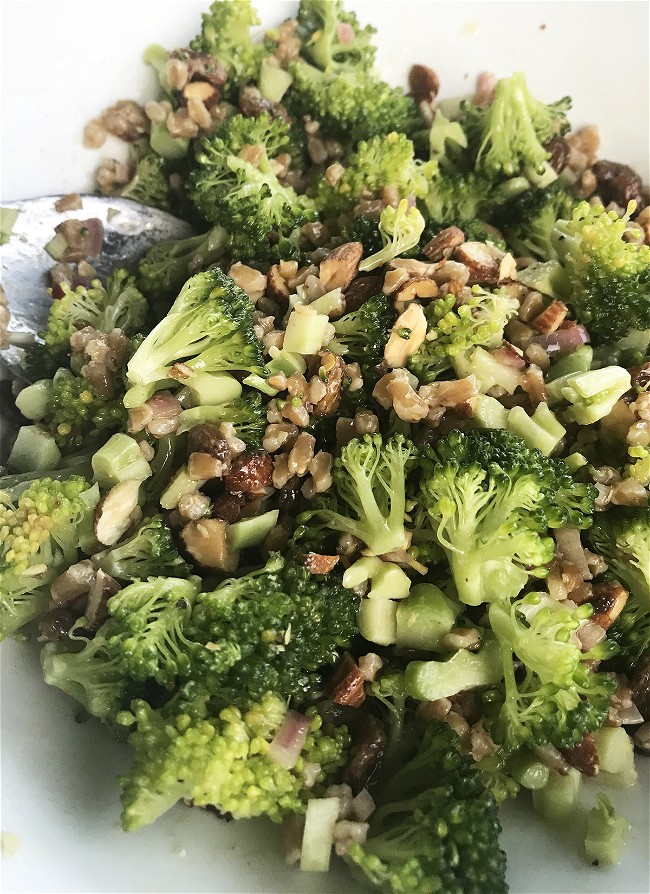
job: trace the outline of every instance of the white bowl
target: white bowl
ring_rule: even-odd
[[[2,892],[168,892],[351,892],[360,890],[340,864],[326,877],[302,874],[284,866],[278,829],[260,821],[226,824],[201,811],[177,807],[155,825],[127,836],[119,830],[119,802],[115,776],[129,764],[128,748],[114,744],[99,725],[74,723],[74,703],[42,682],[35,647],[6,642],[0,647],[2,671],[2,830],[18,837],[18,851],[2,860]],[[377,2],[348,3],[379,30],[379,66],[387,78],[403,83],[410,63],[422,61],[436,68],[446,97],[472,91],[476,73],[489,69],[502,76],[523,69],[535,94],[550,101],[569,93],[574,99],[573,124],[599,123],[603,140],[602,157],[628,162],[648,178],[648,5],[637,2]],[[3,117],[1,170],[2,198],[7,200],[90,189],[92,172],[102,154],[111,154],[113,145],[95,153],[83,148],[80,136],[85,122],[119,98],[147,99],[154,95],[154,78],[141,63],[142,50],[153,41],[171,48],[188,43],[209,0],[168,0],[101,3],[93,0],[3,2],[1,61]],[[503,842],[509,857],[509,881],[514,894],[578,893],[641,894],[648,891],[649,760],[638,759],[642,775],[634,791],[613,793],[616,806],[634,823],[630,844],[622,865],[609,871],[588,867],[571,842],[572,828],[551,834],[523,803],[505,808]],[[292,14],[295,3],[259,1],[257,6],[267,26]]]

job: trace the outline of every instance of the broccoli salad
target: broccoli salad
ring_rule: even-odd
[[[344,859],[361,886],[402,894],[498,894],[507,890],[498,809],[517,796],[550,823],[581,828],[584,865],[619,863],[631,828],[606,791],[636,784],[635,760],[650,749],[650,204],[639,175],[625,164],[597,159],[598,129],[569,130],[569,97],[547,104],[532,95],[521,72],[500,80],[483,72],[473,96],[441,100],[436,72],[414,64],[406,91],[383,82],[374,69],[374,29],[332,0],[302,0],[294,17],[261,35],[249,0],[216,0],[189,46],[171,51],[152,45],[144,56],[159,77],[158,97],[144,105],[122,99],[86,126],[85,144],[99,148],[110,133],[129,145],[129,159],[100,162],[97,191],[162,209],[190,222],[196,235],[153,245],[133,270],[116,269],[103,281],[94,272],[103,239],[98,221],[67,219],[47,247],[53,258],[48,322],[24,353],[14,396],[21,423],[0,482],[0,636],[38,639],[44,677],[134,750],[131,768],[119,779],[125,831],[150,824],[180,801],[235,819],[263,816],[283,825],[287,861],[307,872],[327,872],[333,859]],[[59,210],[83,208],[79,195],[60,199]]]

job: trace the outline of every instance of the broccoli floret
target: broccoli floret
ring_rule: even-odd
[[[414,445],[399,433],[384,441],[381,435],[375,434],[352,440],[343,448],[333,467],[333,481],[338,501],[309,512],[303,516],[303,522],[315,517],[328,528],[355,536],[365,543],[371,555],[379,555],[403,548],[406,544],[405,517],[405,481],[415,455]]]
[[[463,102],[461,123],[472,147],[476,153],[476,168],[491,176],[504,174],[510,176],[529,169],[533,174],[543,168],[549,155],[544,145],[551,137],[565,133],[569,127],[566,114],[571,104],[568,96],[550,105],[535,99],[530,92],[522,73],[517,73],[512,76],[498,81],[493,102],[485,109]]]
[[[211,406],[201,406],[184,410],[181,414],[180,425],[176,434],[181,434],[202,423],[208,423],[218,426],[222,423],[229,422],[235,427],[237,435],[252,449],[259,448],[267,425],[266,407],[259,393],[250,391],[237,399],[226,404]]]
[[[234,256],[259,260],[272,257],[277,241],[290,239],[291,235],[315,215],[313,204],[306,196],[299,196],[292,187],[282,185],[273,170],[272,162],[276,156],[291,150],[290,126],[280,119],[273,120],[265,113],[256,119],[237,115],[230,119],[214,137],[202,141],[196,155],[197,166],[190,175],[189,194],[195,206],[204,219],[226,226],[231,234],[231,249]],[[242,149],[255,146],[261,154],[254,162],[242,156]]]
[[[108,276],[105,288],[99,280],[94,280],[88,288],[80,286],[73,290],[66,282],[61,285],[63,295],[52,302],[46,326],[39,334],[44,344],[37,344],[27,352],[26,367],[41,379],[45,375],[53,375],[58,368],[67,365],[70,351],[70,336],[81,327],[90,326],[98,331],[107,333],[118,327],[127,335],[134,335],[143,328],[148,312],[147,301],[135,286],[133,277],[125,269],[118,269]]]
[[[392,87],[369,73],[358,71],[344,71],[339,74],[322,72],[317,68],[302,61],[290,64],[289,70],[293,77],[293,84],[285,99],[296,118],[307,114],[320,121],[322,134],[342,139],[352,144],[394,131],[410,135],[421,122],[415,103],[401,89]]]
[[[10,492],[0,491],[0,639],[14,633],[45,610],[49,599],[49,585],[60,572],[76,561],[79,529],[91,508],[82,496],[90,487],[87,481],[79,476],[71,476],[61,481],[45,478],[38,479],[30,483],[14,501]]]
[[[344,173],[336,185],[332,186],[324,179],[319,182],[316,200],[319,210],[327,216],[335,217],[353,208],[359,201],[364,193],[380,193],[385,186],[396,187],[401,198],[414,197],[423,198],[427,195],[428,187],[426,175],[427,167],[415,159],[413,143],[404,135],[392,132],[385,136],[376,136],[372,140],[359,143],[352,155],[346,160]]]
[[[110,548],[95,554],[92,558],[93,564],[115,579],[132,581],[141,580],[156,576],[165,577],[182,577],[191,574],[190,566],[181,558],[175,545],[169,528],[159,514],[145,520],[131,537]]]
[[[166,211],[171,211],[170,186],[165,160],[150,149],[147,140],[134,144],[133,149],[135,168],[133,176],[129,182],[115,193],[125,198],[156,208]]]
[[[527,190],[499,208],[496,214],[492,216],[492,222],[503,232],[508,246],[519,256],[532,257],[545,261],[555,258],[556,254],[552,238],[553,232],[557,219],[569,219],[578,200],[560,184],[555,183],[545,190]]]
[[[519,309],[519,302],[502,291],[488,292],[475,286],[469,299],[459,304],[453,294],[429,303],[424,312],[427,319],[427,336],[421,347],[409,357],[408,366],[421,383],[431,383],[452,366],[453,358],[477,345],[490,349],[502,343],[504,328],[508,321]]]
[[[429,188],[424,201],[428,217],[438,225],[438,230],[455,222],[462,228],[465,221],[472,221],[483,216],[492,209],[500,195],[491,181],[473,172],[465,173],[447,173],[441,172],[430,179]]]
[[[206,53],[218,59],[227,71],[229,76],[225,89],[230,96],[238,85],[256,79],[263,54],[263,45],[254,45],[249,30],[259,24],[259,19],[250,0],[216,0],[211,4],[209,12],[203,14],[201,32],[190,44],[191,49],[199,53]]]
[[[601,643],[590,652],[582,652],[580,645],[572,638],[578,628],[593,612],[593,607],[588,603],[573,609],[562,605],[544,594],[531,593],[512,603],[503,598],[492,604],[489,610],[490,625],[501,647],[504,676],[503,686],[486,694],[488,716],[492,718],[488,724],[494,738],[510,750],[525,746],[530,747],[551,744],[559,748],[570,748],[582,741],[585,732],[600,728],[607,717],[611,695],[617,686],[614,678],[607,674],[591,673],[584,661],[607,658],[613,651],[609,642]],[[522,662],[522,673],[516,671],[516,661]]]
[[[72,453],[82,448],[96,444],[125,423],[126,415],[121,395],[106,399],[99,397],[90,381],[66,369],[59,369],[53,378],[51,391],[44,416],[41,423],[52,435],[63,454]],[[116,375],[116,384],[122,385],[120,377]]]
[[[330,343],[330,349],[335,350],[357,362],[363,367],[379,364],[383,358],[384,349],[394,322],[395,314],[388,297],[383,294],[379,294],[364,302],[359,309],[351,312],[334,321],[335,342]]]
[[[650,507],[639,508],[613,507],[594,516],[594,523],[587,534],[592,549],[603,556],[608,567],[608,574],[622,582],[629,591],[628,601],[611,629],[610,636],[619,646],[621,653],[620,659],[628,671],[633,671],[640,658],[650,647]]]
[[[244,713],[234,706],[226,707],[217,714],[210,714],[206,693],[199,693],[192,702],[183,691],[179,707],[173,701],[161,711],[154,710],[143,700],[134,701],[131,712],[120,715],[121,723],[136,726],[129,739],[135,750],[134,761],[128,773],[121,777],[124,830],[131,831],[154,821],[182,798],[198,806],[211,806],[238,819],[264,815],[277,822],[287,813],[304,812],[304,804],[309,794],[305,789],[302,771],[305,763],[324,758],[326,768],[331,772],[344,762],[348,740],[344,726],[328,734],[322,726],[322,718],[311,709],[305,720],[308,726],[306,739],[294,767],[286,769],[272,759],[271,742],[287,717],[285,694],[266,693]]]
[[[381,891],[390,893],[443,892],[447,894],[478,894],[489,891],[493,894],[505,894],[507,888],[505,878],[506,857],[499,845],[500,826],[496,800],[483,786],[480,776],[473,768],[470,760],[459,752],[456,734],[448,727],[434,721],[425,728],[415,755],[391,777],[388,783],[373,793],[378,808],[371,816],[368,837],[364,844],[352,843],[346,857],[357,868],[357,872]]]
[[[134,386],[146,386],[144,390],[140,388],[131,389],[125,396],[125,406],[136,406],[150,397],[145,391],[166,378],[172,365],[180,360],[191,369],[210,373],[237,370],[260,374],[264,367],[261,342],[254,333],[252,321],[252,304],[246,293],[218,268],[194,275],[185,285],[166,316],[149,334],[138,348],[127,365],[127,377]]]
[[[453,431],[421,453],[420,498],[430,517],[429,524],[448,557],[460,600],[468,605],[478,605],[504,596],[515,597],[531,577],[545,577],[554,555],[554,544],[547,529],[568,526],[584,528],[590,525],[596,490],[591,486],[575,482],[563,462],[544,456],[539,450],[529,448],[522,439],[499,430],[483,433]]]
[[[628,454],[630,461],[625,465],[624,470],[625,477],[631,478],[646,487],[650,487],[650,451],[647,447],[635,446],[628,447]]]
[[[365,272],[387,264],[396,257],[409,251],[418,244],[425,226],[425,220],[416,207],[409,207],[407,199],[402,199],[397,207],[387,206],[381,213],[379,221],[379,230],[381,234],[384,246],[379,252],[363,259],[359,265],[359,271]]]
[[[357,630],[356,614],[358,599],[343,587],[339,575],[311,575],[299,560],[274,555],[262,569],[223,583],[214,592],[201,594],[187,628],[187,635],[191,640],[210,646],[197,657],[204,665],[210,691],[218,695],[220,704],[236,704],[242,707],[261,697],[269,686],[287,696],[302,697],[318,690],[322,683],[322,669],[335,664],[341,651],[349,645]],[[236,655],[229,668],[216,666],[213,659],[223,652]]]
[[[138,273],[138,284],[150,300],[157,301],[172,298],[177,294],[190,276],[217,262],[228,251],[229,237],[223,227],[216,225],[205,234],[178,240],[165,240],[154,245],[139,262]]]
[[[302,43],[302,53],[315,65],[325,72],[350,70],[357,71],[369,71],[373,66],[376,50],[370,41],[377,30],[369,25],[361,28],[354,13],[344,11],[341,0],[301,0],[297,16],[298,27],[296,32]]]

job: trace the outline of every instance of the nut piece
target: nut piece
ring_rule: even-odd
[[[422,307],[416,303],[411,303],[398,318],[392,331],[384,350],[384,360],[389,367],[394,368],[404,367],[408,357],[416,351],[425,340],[427,328],[427,322]]]
[[[335,555],[331,556],[310,552],[304,556],[304,564],[311,574],[328,574],[335,566],[339,560],[339,556]]]
[[[183,96],[188,100],[198,100],[204,103],[214,98],[217,93],[217,87],[204,81],[194,81],[187,84],[183,90]]]
[[[562,750],[562,753],[570,764],[586,776],[592,777],[597,775],[599,771],[599,760],[594,740],[591,734],[587,732],[580,743],[569,750]]]
[[[239,554],[229,550],[227,540],[227,523],[221,519],[212,518],[189,522],[181,531],[181,537],[187,551],[198,564],[206,568],[231,572],[237,569]]]
[[[344,291],[351,283],[362,257],[363,251],[362,242],[350,242],[342,245],[333,250],[330,254],[321,261],[319,269],[319,277],[327,292],[336,288],[340,288]]]
[[[50,589],[52,601],[58,605],[62,605],[72,601],[87,593],[95,577],[95,569],[90,560],[85,559],[72,565],[54,580]]]
[[[320,418],[331,415],[336,411],[340,403],[345,364],[341,358],[329,352],[322,352],[320,356],[321,364],[319,375],[326,388],[326,394],[313,406],[313,415]]]
[[[237,262],[230,267],[228,274],[233,280],[249,297],[255,304],[264,293],[266,288],[266,276],[259,271],[241,263]]]
[[[500,262],[496,259],[488,246],[480,242],[466,242],[455,249],[455,258],[469,269],[469,284],[485,283],[490,284],[495,284],[499,281]]]
[[[628,592],[617,580],[609,583],[598,584],[593,587],[593,598],[590,600],[595,610],[591,620],[606,630],[610,627],[623,610],[628,598]]]
[[[416,104],[420,104],[421,102],[432,103],[438,95],[440,84],[439,79],[435,72],[429,67],[421,64],[416,64],[411,67],[409,74],[409,90]]]
[[[201,452],[192,452],[188,459],[188,476],[191,480],[204,482],[212,479],[222,477],[224,470],[224,463],[219,459],[213,456],[209,453]]]
[[[280,270],[279,265],[272,265],[267,276],[267,294],[272,297],[283,301],[287,301],[290,294],[287,282],[282,276]]]
[[[365,701],[365,678],[355,661],[349,653],[344,653],[334,675],[327,688],[326,694],[334,703],[357,707]]]
[[[541,334],[548,334],[557,331],[568,315],[568,308],[562,301],[554,301],[529,323]]]
[[[130,526],[132,514],[138,506],[139,491],[141,482],[134,480],[128,480],[113,487],[95,509],[94,524],[95,534],[98,541],[104,545],[109,546],[115,544]]]
[[[417,276],[410,279],[398,290],[394,303],[397,311],[400,312],[404,311],[408,304],[416,298],[425,299],[429,299],[436,298],[439,293],[439,288],[435,281],[429,278]]]
[[[456,227],[449,227],[441,231],[428,242],[422,249],[422,253],[434,263],[450,256],[456,248],[464,243],[465,239],[463,231]]]

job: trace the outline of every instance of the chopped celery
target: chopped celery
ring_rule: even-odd
[[[593,349],[588,345],[582,345],[574,351],[561,358],[551,366],[546,375],[546,381],[550,382],[563,376],[575,373],[590,371],[593,358]]]
[[[142,482],[152,475],[151,467],[144,457],[137,441],[133,438],[123,433],[116,433],[92,457],[92,464],[95,480],[103,489],[109,489],[118,484],[131,480]]]
[[[597,804],[589,813],[587,821],[587,831],[585,839],[585,850],[587,858],[595,865],[616,865],[620,863],[631,827],[630,823],[617,812],[605,794],[599,793],[597,797]]]
[[[475,349],[468,355],[460,354],[452,360],[456,372],[459,377],[474,375],[478,382],[480,390],[483,394],[496,385],[504,389],[507,393],[512,394],[521,383],[522,379],[521,372],[498,361],[487,351],[480,347]]]
[[[508,421],[508,410],[495,398],[480,394],[476,396],[473,409],[472,420],[475,425],[481,429],[506,429]]]
[[[242,392],[242,385],[230,374],[225,372],[217,373],[200,372],[187,379],[185,387],[193,399],[194,403],[202,406],[219,405],[228,403],[238,398]]]
[[[339,314],[341,313],[341,288],[336,288],[331,291],[326,293],[308,305],[319,314],[329,315],[338,310]]]
[[[175,476],[161,495],[160,500],[160,504],[163,509],[171,510],[176,508],[181,497],[194,492],[200,488],[206,482],[201,480],[194,480],[189,477],[188,473],[187,466],[183,465],[177,472]]]
[[[270,376],[279,373],[283,373],[288,376],[296,373],[300,374],[304,374],[306,370],[306,364],[304,359],[301,354],[291,352],[283,348],[281,349],[271,348],[271,360],[267,365],[267,371]]]
[[[327,872],[329,868],[334,835],[334,827],[338,819],[340,808],[340,801],[338,797],[312,799],[307,804],[301,852],[300,870],[310,872]]]
[[[318,352],[323,342],[330,321],[326,315],[319,314],[309,306],[300,306],[290,314],[287,324],[283,343],[284,348],[288,351],[306,355],[312,355]]]
[[[361,600],[358,615],[358,624],[361,635],[369,641],[381,645],[389,645],[396,642],[396,616],[398,604],[390,599],[371,599],[365,598]]]
[[[150,143],[152,150],[166,160],[180,160],[186,156],[189,148],[189,139],[181,137],[172,137],[169,132],[164,122],[153,122],[151,126],[150,139]]]
[[[637,779],[637,772],[635,768],[633,742],[623,727],[603,727],[592,734],[595,742],[601,773],[606,775],[607,783],[616,787],[627,788],[633,786]]]
[[[508,771],[517,781],[523,787],[533,791],[543,789],[547,784],[549,780],[550,774],[549,768],[538,759],[526,752],[519,752],[509,760],[507,765]]]
[[[279,391],[268,383],[266,379],[257,374],[249,374],[243,381],[242,383],[263,393],[273,397],[279,393]]]
[[[270,58],[265,58],[261,64],[259,78],[259,89],[265,99],[279,103],[293,82],[293,77],[289,72],[271,63]]]
[[[16,209],[0,207],[0,246],[8,243],[13,231],[15,224],[20,212]]]
[[[228,544],[230,549],[237,552],[250,547],[261,544],[277,523],[279,510],[272,510],[257,516],[244,519],[228,526],[227,532]]]
[[[543,788],[533,790],[533,804],[536,811],[548,822],[564,822],[573,812],[581,785],[582,777],[579,771],[572,767],[565,776],[556,771],[551,771],[547,783]]]
[[[503,669],[499,644],[494,637],[486,635],[478,652],[474,653],[461,649],[450,658],[444,661],[413,661],[408,664],[405,673],[405,689],[410,696],[419,700],[434,701],[441,698],[449,698],[465,690],[495,684],[503,678]]]
[[[589,464],[586,457],[580,453],[574,452],[565,458],[564,461],[571,473],[575,473],[579,469]]]
[[[345,571],[343,578],[343,586],[347,588],[354,588],[369,580],[371,585],[367,596],[372,599],[402,599],[409,595],[410,580],[404,571],[396,564],[384,561],[374,556],[366,556],[358,560]]]
[[[456,619],[460,611],[460,606],[448,599],[438,587],[428,582],[414,586],[407,598],[398,604],[396,619],[396,643],[398,647],[438,651],[446,634],[455,626]]]
[[[53,437],[38,425],[28,425],[20,428],[8,459],[7,464],[10,470],[16,472],[45,471],[55,469],[61,461],[62,455]]]
[[[528,415],[522,406],[514,406],[508,414],[508,421],[507,428],[511,433],[520,437],[532,448],[536,448],[546,455],[550,455],[558,445],[566,433],[566,429],[562,426],[545,403],[540,403],[532,416]]]
[[[63,256],[68,246],[67,240],[62,233],[56,233],[54,237],[45,245],[44,250],[55,260],[60,260]]]
[[[17,409],[28,419],[32,421],[38,421],[46,415],[47,409],[51,396],[53,388],[53,383],[51,379],[45,379],[37,381],[23,389],[18,395],[15,402]]]

